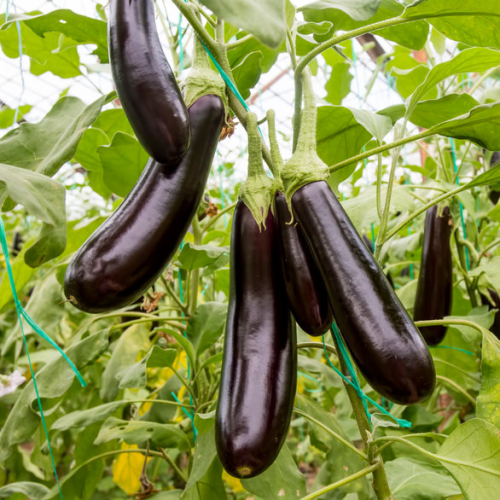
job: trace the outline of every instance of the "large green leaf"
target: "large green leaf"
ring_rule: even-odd
[[[460,495],[461,492],[455,481],[451,478],[441,466],[418,461],[408,458],[401,457],[386,463],[385,466],[392,495],[394,496],[394,500],[418,500],[426,498],[437,500],[444,500],[454,495]]]
[[[183,247],[178,257],[177,265],[183,269],[190,270],[216,266],[215,268],[221,267],[226,265],[228,261],[227,255],[229,250],[227,247],[218,247],[214,245],[195,245],[189,242],[183,246]]]
[[[63,185],[56,181],[38,173],[4,164],[0,164],[0,205],[8,196],[16,203],[23,205],[27,211],[43,223],[37,238],[24,255],[26,264],[32,267],[37,267],[61,254],[66,246],[66,222],[65,199],[66,191]]]
[[[299,8],[307,21],[318,22],[328,21],[332,22],[336,31],[348,31],[399,16],[403,13],[404,7],[396,0],[371,0],[367,1],[359,0],[352,1],[326,0],[321,0]],[[426,21],[413,22],[410,29],[405,25],[377,30],[376,34],[414,50],[420,50],[424,45],[428,36],[429,26]]]
[[[92,44],[97,46],[93,54],[97,55],[102,63],[108,63],[107,25],[106,22],[81,15],[74,12],[68,9],[58,9],[46,14],[27,14],[13,15],[9,16],[9,22],[3,25],[0,29],[4,30],[10,26],[15,20],[21,21],[40,37],[44,37],[49,33],[60,33],[81,44]]]
[[[20,32],[22,43],[22,55],[30,57],[30,71],[35,75],[40,75],[48,71],[62,78],[72,78],[81,75],[80,67],[80,61],[76,46],[76,42],[59,33],[53,32],[46,33],[44,37],[39,36],[24,23],[20,23]],[[0,45],[5,55],[10,58],[18,58],[20,54],[19,39],[19,35],[16,24],[10,24],[4,29],[0,30]],[[4,22],[5,18],[4,13],[0,17],[0,24]]]
[[[40,424],[41,420],[39,414],[33,410],[33,405],[36,400],[36,394],[32,380],[24,388],[7,418],[0,432],[0,463],[10,456],[12,446],[28,441]],[[46,365],[36,374],[36,378],[39,394],[42,399],[56,399],[61,397],[72,385],[75,375],[71,368],[64,358],[58,356],[56,360]],[[79,370],[96,361],[108,346],[108,332],[104,331],[95,334],[69,347],[65,352]],[[37,408],[36,402],[34,408]]]
[[[64,97],[60,99],[40,122],[35,124],[25,123],[8,133],[0,139],[0,162],[40,173],[52,177],[62,165],[73,158],[82,135],[98,116],[102,108],[115,93],[101,97],[89,105],[75,97]]]
[[[438,134],[459,139],[463,139],[471,141],[482,147],[493,151],[500,150],[500,102],[477,106],[466,114],[439,124],[429,129]]]
[[[202,354],[206,350],[216,343],[222,334],[226,319],[228,305],[216,302],[208,302],[198,306],[193,316],[189,322],[186,332],[187,336],[191,341],[198,355]]]
[[[259,81],[261,74],[262,60],[263,56],[261,52],[259,51],[247,54],[241,62],[232,68],[233,75],[238,89],[243,99],[247,99],[250,95],[250,91]]]
[[[496,497],[500,487],[500,439],[498,428],[481,419],[476,418],[462,424],[454,430],[439,450],[439,457],[443,457],[442,464],[450,472],[457,482],[467,500],[490,500]]]
[[[496,66],[500,65],[500,51],[483,48],[471,48],[461,52],[451,60],[441,63],[433,67],[422,84],[414,92],[407,102],[407,116],[411,116],[417,105],[432,88],[444,80],[452,76],[463,73],[472,72],[482,72]]]
[[[52,425],[52,429],[64,431],[70,429],[78,427],[87,427],[97,422],[103,421],[114,413],[117,409],[130,403],[126,401],[122,400],[108,403],[84,410],[80,410],[67,414],[60,418]]]
[[[351,91],[351,82],[354,77],[350,72],[351,66],[349,63],[341,62],[333,65],[329,80],[325,83],[325,89],[327,93],[325,100],[334,105],[341,105],[343,100]]]
[[[265,44],[272,48],[276,48],[283,42],[286,32],[286,26],[284,1],[278,0],[202,0],[202,3],[208,7],[216,16],[226,21],[232,25],[240,28],[254,35]]]
[[[420,17],[424,16],[435,28],[449,38],[472,46],[500,48],[500,39],[498,35],[500,28],[500,5],[497,1],[485,0],[450,0],[428,1],[416,0],[406,8],[403,17],[408,18]]]
[[[500,429],[500,341],[490,333],[489,335],[483,334],[482,351],[481,368],[482,376],[481,389],[478,397],[476,410],[477,416],[493,424]]]
[[[135,363],[138,356],[141,352],[147,352],[150,347],[149,333],[150,325],[146,324],[137,324],[131,326],[122,333],[115,346],[111,356],[102,375],[102,381],[100,393],[102,400],[106,402],[111,401],[118,395],[119,391],[117,376],[119,372]]]
[[[110,416],[104,423],[95,442],[96,445],[108,442],[115,439],[123,439],[126,443],[139,445],[150,441],[155,445],[167,448],[171,448],[180,447],[185,448],[190,445],[187,436],[177,427],[170,424],[160,424],[153,422],[134,420],[125,421]]]

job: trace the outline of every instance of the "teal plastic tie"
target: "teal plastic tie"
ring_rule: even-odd
[[[30,356],[23,324],[23,318],[30,325],[33,330],[57,350],[69,364],[82,386],[86,388],[86,383],[76,367],[63,351],[35,322],[24,309],[19,300],[16,289],[10,260],[9,251],[4,223],[0,215],[0,241],[5,258],[6,268],[21,330],[23,341],[26,351],[29,367],[37,399],[38,406],[42,423],[46,437],[54,473],[59,493],[61,500],[63,499],[62,491],[60,485],[55,462],[50,441],[48,429],[42,407],[41,400],[35,375]]]
[[[341,335],[335,322],[332,325],[332,330],[340,349],[339,357],[341,355],[345,362],[352,381],[347,378],[343,373],[334,366],[329,357],[325,343],[324,334],[322,338],[325,355],[330,366],[342,379],[354,388],[359,396],[362,400],[368,420],[371,426],[371,415],[368,410],[367,403],[368,402],[374,406],[384,414],[392,418],[400,427],[407,428],[411,428],[412,423],[406,420],[397,418],[369,397],[364,394],[360,386],[353,366]]]
[[[451,149],[453,162],[457,185],[460,185],[457,165],[456,158],[456,154],[454,142],[453,138],[450,138]],[[461,201],[459,203],[460,210],[461,222],[464,238],[465,241],[467,239],[465,222],[464,217],[463,205]],[[467,270],[470,271],[470,259],[469,254],[468,247],[465,247],[465,251],[466,261]]]
[[[191,422],[193,430],[195,444],[197,438],[198,432],[195,426],[194,419],[194,413],[192,412],[188,412],[186,408],[183,405],[181,408],[182,410],[189,419]],[[178,398],[174,392],[171,392],[171,394],[176,401],[177,402],[182,405],[182,403]]]

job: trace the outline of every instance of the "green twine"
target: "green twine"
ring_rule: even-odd
[[[412,423],[406,420],[397,418],[369,397],[365,395],[361,388],[349,355],[341,335],[335,322],[332,325],[332,330],[340,350],[338,354],[339,358],[343,358],[350,376],[352,380],[350,380],[339,370],[335,367],[329,358],[323,334],[322,338],[324,351],[329,364],[331,367],[341,378],[355,389],[358,395],[362,400],[366,415],[371,427],[371,415],[368,410],[367,401],[374,406],[384,414],[392,418],[400,427],[407,428],[411,428]]]
[[[456,177],[456,185],[460,185],[457,165],[455,147],[453,138],[450,138],[451,149],[454,168],[454,170]],[[465,222],[464,217],[463,205],[461,201],[459,201],[460,213],[462,229],[465,241],[467,239]],[[470,259],[469,254],[468,247],[465,247],[466,265],[468,271],[470,271]]]
[[[182,406],[181,408],[182,410],[189,419],[191,422],[193,430],[194,437],[194,441],[196,444],[196,440],[198,433],[198,432],[195,426],[194,419],[194,412],[188,412],[186,408]],[[178,398],[174,392],[171,392],[171,394],[176,401],[178,403],[182,405],[182,403]]]
[[[42,407],[41,400],[30,356],[23,324],[23,318],[35,332],[48,342],[60,353],[70,366],[82,386],[86,388],[86,383],[76,367],[63,351],[35,322],[24,309],[18,298],[11,265],[10,260],[5,228],[3,220],[0,215],[0,241],[5,259],[6,268],[15,305],[17,315],[20,326],[34,388],[36,395],[41,419],[48,445],[49,452],[58,489],[61,500],[63,499],[55,462],[50,441],[48,429]]]

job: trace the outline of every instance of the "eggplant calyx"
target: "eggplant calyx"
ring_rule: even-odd
[[[251,212],[261,230],[265,224],[273,199],[276,189],[277,183],[267,176],[264,170],[262,161],[262,144],[257,125],[257,119],[256,115],[252,113],[248,113],[247,118],[248,148],[248,177],[241,187],[239,192],[239,196]]]

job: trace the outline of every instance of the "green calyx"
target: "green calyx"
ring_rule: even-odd
[[[317,114],[316,103],[312,85],[310,73],[307,67],[302,74],[304,101],[304,108],[302,112],[300,129],[297,147],[291,158],[286,163],[281,171],[281,177],[284,187],[284,193],[288,203],[291,207],[291,199],[294,193],[301,187],[312,182],[327,180],[329,176],[329,171],[328,167],[319,157],[316,150],[316,136]]]
[[[262,160],[262,145],[257,125],[257,119],[255,114],[249,113],[247,117],[248,149],[248,177],[240,189],[239,196],[252,213],[260,229],[264,226],[272,203],[274,194],[276,190],[276,182],[269,178],[264,171]]]
[[[185,99],[186,107],[189,108],[192,104],[205,95],[218,95],[224,104],[226,111],[228,110],[228,102],[225,84],[219,74],[213,70],[210,64],[209,58],[202,41],[195,35],[193,64],[192,68],[186,80],[185,87]]]

